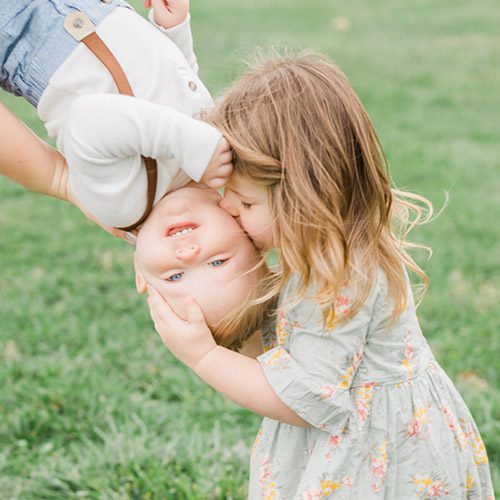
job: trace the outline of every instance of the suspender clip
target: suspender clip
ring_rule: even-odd
[[[74,11],[68,15],[65,19],[64,24],[64,28],[79,42],[84,38],[95,31],[95,26],[91,19],[87,15],[82,12],[78,11]]]

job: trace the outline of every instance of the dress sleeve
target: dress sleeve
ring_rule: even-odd
[[[162,165],[173,170],[162,177],[170,180],[181,169],[190,177],[197,181],[201,178],[222,135],[216,129],[205,123],[192,118],[171,108],[128,96],[107,94],[93,94],[77,98],[71,105],[57,145],[67,160],[70,173],[70,183],[76,197],[100,222],[117,227],[131,224],[141,216],[146,204],[146,175],[142,163],[141,156],[163,159]],[[157,191],[157,199],[166,193]]]
[[[376,285],[368,300],[352,318],[342,323],[331,317],[325,319],[319,306],[310,301],[304,300],[292,309],[278,313],[276,332],[278,345],[260,356],[258,358],[266,377],[280,399],[296,413],[313,426],[333,434],[342,432],[354,410],[350,389],[363,356],[364,348],[373,314],[374,304],[379,291]],[[346,311],[350,300],[349,296],[341,296],[337,301],[336,312]]]
[[[194,52],[192,34],[190,24],[190,14],[185,21],[176,26],[167,29],[159,25],[155,21],[153,8],[148,12],[148,17],[151,23],[159,30],[163,33],[177,46],[184,56],[192,70],[197,74],[199,69],[196,56]]]

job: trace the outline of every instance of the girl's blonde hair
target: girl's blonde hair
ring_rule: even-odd
[[[274,241],[280,249],[281,273],[274,290],[278,292],[295,272],[301,280],[297,296],[304,297],[311,286],[315,293],[314,298],[328,311],[334,311],[334,304],[346,280],[357,285],[356,299],[348,316],[352,316],[367,298],[379,269],[384,270],[397,315],[405,308],[408,299],[405,266],[421,278],[425,290],[429,279],[407,252],[407,248],[421,246],[406,242],[407,235],[416,224],[426,222],[432,214],[432,204],[419,195],[392,189],[386,160],[376,133],[365,109],[343,72],[323,55],[304,53],[295,57],[272,58],[255,66],[223,95],[211,116],[211,121],[225,136],[233,147],[235,173],[246,176],[268,189],[274,218]]]

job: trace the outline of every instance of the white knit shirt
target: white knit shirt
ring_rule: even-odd
[[[141,217],[146,207],[147,179],[141,156],[156,158],[158,165],[158,184],[155,203],[167,192],[184,185],[191,179],[200,179],[221,137],[219,132],[207,124],[192,118],[213,105],[210,95],[197,74],[198,68],[193,51],[189,19],[176,27],[166,30],[153,26],[136,13],[126,8],[117,8],[97,27],[97,32],[119,61],[130,83],[136,97],[118,95],[116,87],[109,72],[82,43],[78,47],[53,75],[39,102],[38,113],[51,137],[56,140],[57,146],[68,162],[72,190],[83,206],[103,223],[117,227],[129,226]]]

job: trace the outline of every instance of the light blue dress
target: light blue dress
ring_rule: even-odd
[[[352,291],[346,286],[336,304],[336,317],[325,318],[320,308],[313,300],[303,300],[291,307],[282,308],[293,298],[294,280],[289,283],[282,295],[275,330],[263,336],[266,352],[258,358],[268,380],[282,401],[310,424],[310,428],[295,427],[265,417],[252,450],[249,499],[393,499],[402,500],[440,498],[493,500],[493,490],[485,447],[467,407],[447,376],[436,362],[420,329],[411,298],[407,308],[395,322],[390,322],[392,311],[384,275],[380,273],[370,297],[354,317],[346,322],[339,320],[352,304]]]

